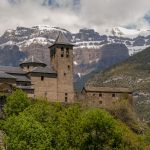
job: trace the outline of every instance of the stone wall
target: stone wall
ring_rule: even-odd
[[[128,99],[128,101],[131,105],[132,103],[132,94],[130,93],[123,93],[115,92],[117,93],[113,92],[115,93],[109,92],[111,93],[107,92],[84,92],[83,95],[84,95],[84,99],[83,103],[86,105],[94,107],[99,107],[104,108],[113,106],[113,105],[117,100],[121,100]]]
[[[49,100],[47,101],[56,102],[58,98],[57,97],[57,78],[46,77],[45,76],[43,81],[41,80],[41,76],[31,76],[31,81],[33,85],[34,89],[34,93],[35,97],[39,98],[43,98]]]

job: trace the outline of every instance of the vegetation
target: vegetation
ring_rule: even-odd
[[[102,72],[97,73],[86,83],[89,85],[96,86],[100,86],[119,87],[126,87],[131,89],[134,93],[135,99],[134,103],[135,109],[138,113],[141,119],[146,120],[150,120],[150,48],[148,48],[143,51],[131,57],[122,63],[111,67]]]
[[[145,136],[141,136],[134,133],[123,123],[109,114],[109,113],[104,110],[95,108],[83,108],[78,104],[69,105],[63,106],[59,103],[51,104],[43,100],[42,101],[38,100],[30,102],[23,92],[19,90],[15,92],[9,97],[8,97],[5,109],[6,116],[5,120],[1,121],[1,129],[6,133],[5,142],[7,146],[8,150],[65,150],[63,149],[70,150],[144,150],[149,150],[149,142],[150,136],[149,131]],[[24,105],[20,105],[19,100],[23,101]],[[17,108],[17,111],[13,110],[13,108]]]

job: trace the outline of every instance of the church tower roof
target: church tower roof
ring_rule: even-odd
[[[67,38],[64,34],[65,33],[59,32],[58,36],[53,44],[54,45],[49,46],[51,47],[55,45],[66,45],[73,46],[73,45]]]

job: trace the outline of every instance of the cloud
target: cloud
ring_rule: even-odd
[[[59,26],[67,29],[71,31],[76,31],[80,28],[85,27],[94,28],[100,31],[105,27],[114,26],[133,26],[138,28],[149,27],[149,23],[143,17],[150,12],[150,1],[146,0],[91,0],[80,0],[80,4],[80,9],[74,9],[74,3],[78,1],[79,3],[79,0],[55,0],[51,1],[53,5],[49,6],[50,0],[0,0],[0,33],[4,32],[7,29],[15,28],[18,26],[26,26],[28,27],[41,24],[48,24],[52,26]]]

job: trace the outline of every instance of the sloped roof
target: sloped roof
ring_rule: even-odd
[[[26,72],[24,71],[19,67],[5,66],[0,66],[0,71],[7,73],[14,74],[26,74]]]
[[[50,46],[51,47],[54,45],[58,44],[64,45],[68,45],[73,46],[73,44],[67,39],[68,38],[64,35],[65,34],[60,31],[58,36],[53,44],[53,45]]]
[[[31,71],[31,72],[36,73],[43,73],[50,74],[54,74],[57,73],[53,70],[51,69],[53,68],[46,67],[36,67],[36,68]]]
[[[113,92],[117,93],[115,92],[122,93],[129,93],[133,91],[129,90],[131,89],[125,88],[120,87],[122,88],[117,88],[113,87],[115,88],[107,87],[96,87],[88,86],[83,88],[85,89],[85,90],[89,92]]]
[[[25,82],[31,82],[31,80],[25,75],[14,75],[15,78],[16,76],[16,81]]]
[[[46,64],[40,60],[36,58],[33,56],[30,57],[22,62],[21,64],[20,62],[20,66],[22,66],[24,64],[34,64],[32,63],[37,64],[41,64],[42,66],[46,66]]]
[[[0,71],[0,78],[5,79],[17,79],[15,77],[6,73],[2,71]]]

